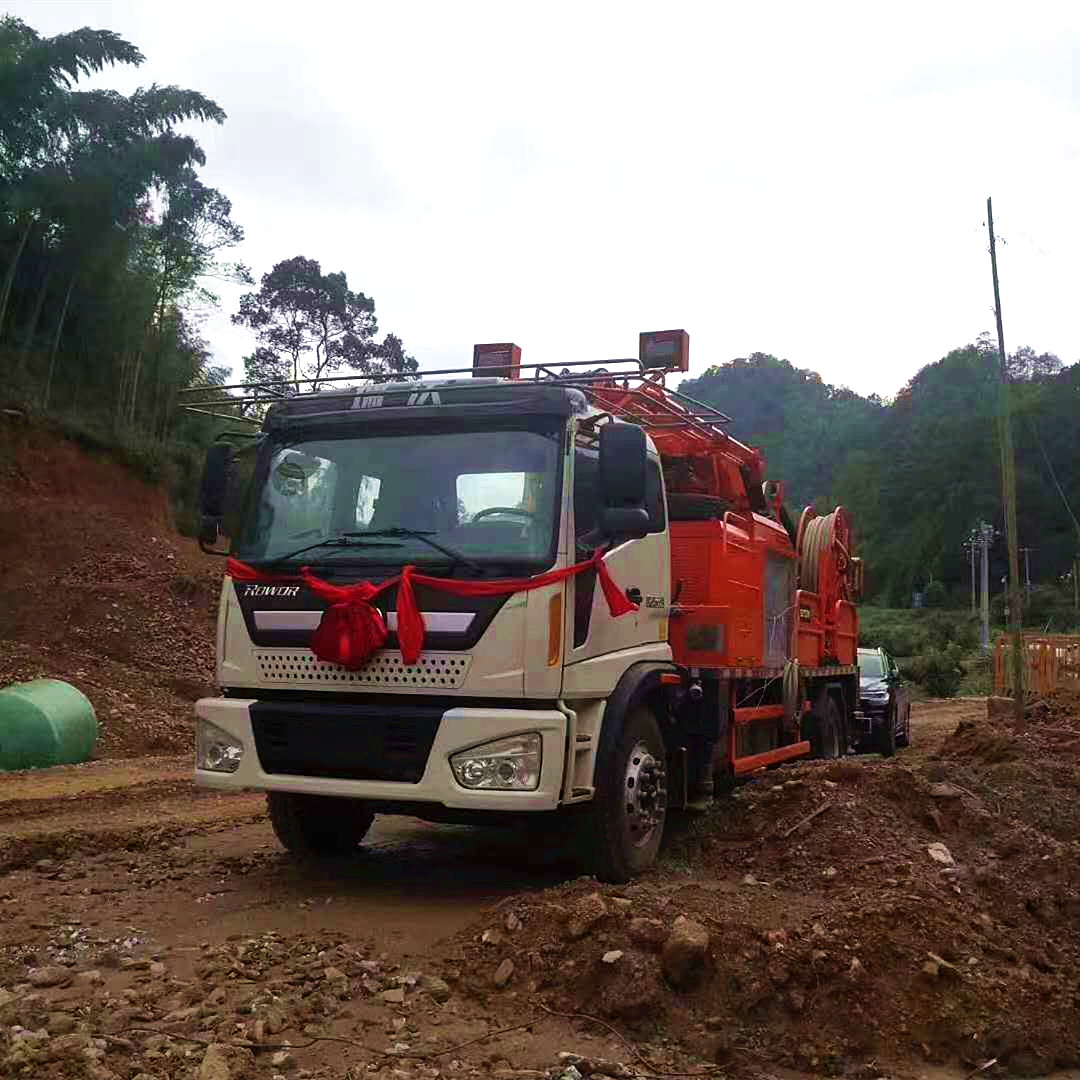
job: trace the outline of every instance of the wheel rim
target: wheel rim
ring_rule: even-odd
[[[633,847],[643,847],[651,841],[662,824],[666,809],[666,774],[662,765],[653,755],[645,741],[638,741],[628,757],[624,780],[625,815],[624,828],[627,839]]]

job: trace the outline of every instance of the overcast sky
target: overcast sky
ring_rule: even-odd
[[[1080,361],[1080,4],[1030,0],[1025,3],[709,3],[560,1],[324,3],[0,2],[0,7],[48,35],[83,25],[113,29],[144,51],[146,64],[99,80],[125,91],[153,81],[196,88],[218,101],[230,119],[195,130],[209,157],[203,179],[226,193],[247,236],[239,255],[259,276],[280,260],[300,253],[347,274],[351,286],[374,297],[381,329],[397,332],[424,368],[468,365],[473,342],[515,341],[525,362],[634,356],[638,330],[684,328],[690,333],[692,373],[753,351],[770,352],[864,393],[893,394],[921,367],[994,327],[984,200],[994,198],[1007,349],[1024,344]],[[229,291],[222,312],[204,327],[218,363],[238,363],[254,340],[227,322],[239,291]]]

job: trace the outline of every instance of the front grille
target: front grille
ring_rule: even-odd
[[[260,701],[249,707],[256,749],[262,769],[267,773],[345,779],[418,783],[422,778],[442,716],[442,707],[413,706],[403,710],[382,706],[274,701]]]
[[[386,689],[404,687],[427,687],[441,689],[460,689],[464,684],[472,657],[453,653],[423,653],[414,665],[405,665],[399,650],[384,650],[376,653],[366,666],[356,671],[320,660],[307,649],[264,649],[256,651],[260,682],[264,685],[291,685]]]

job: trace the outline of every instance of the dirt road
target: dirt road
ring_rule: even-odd
[[[515,1069],[545,1069],[563,1049],[634,1062],[635,1054],[618,1033],[537,1011],[520,1018],[521,1029],[485,1040],[493,1025],[486,999],[467,993],[468,973],[456,970],[439,944],[473,926],[491,925],[494,939],[514,929],[514,904],[574,873],[562,854],[505,832],[429,825],[405,819],[379,819],[359,859],[332,869],[300,868],[285,857],[265,820],[262,795],[206,793],[192,786],[187,759],[155,757],[0,777],[0,1023],[25,1027],[24,1036],[9,1035],[8,1067],[26,1060],[26,1076],[77,1076],[72,1059],[100,1080],[133,1076],[212,1077],[283,1074],[296,1067],[327,1077],[505,1076]],[[917,704],[913,709],[913,747],[903,756],[914,768],[924,765],[961,720],[986,715],[981,701]],[[263,1043],[263,1052],[221,1050],[224,1072],[205,1071],[206,1044]],[[507,975],[502,1006],[528,992]],[[666,1060],[688,1067],[673,1049]],[[265,1049],[288,1040],[293,1050]]]

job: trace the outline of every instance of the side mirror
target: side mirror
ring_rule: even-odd
[[[650,522],[647,511],[642,507],[604,507],[599,514],[599,523],[602,533],[607,537],[620,540],[639,539],[648,535]]]
[[[633,507],[642,507],[646,497],[646,441],[643,429],[635,425],[625,423],[611,422],[601,428],[599,434],[599,483],[601,500],[605,506],[614,508]]]
[[[598,519],[599,528],[606,537],[617,540],[637,539],[646,536],[649,530],[649,517],[644,505],[646,494],[646,467],[647,453],[644,429],[632,424],[613,422],[601,427],[599,434],[599,492],[602,504]]]
[[[208,448],[203,472],[200,484],[199,505],[201,520],[199,543],[205,549],[212,546],[217,542],[221,525],[228,511],[235,473],[233,447],[227,444],[217,443]]]

